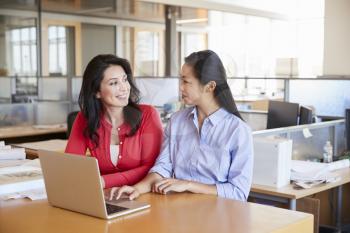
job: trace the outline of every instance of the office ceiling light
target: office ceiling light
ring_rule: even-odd
[[[190,19],[176,20],[176,23],[179,24],[195,23],[207,22],[209,20],[206,18],[198,18],[196,19]]]

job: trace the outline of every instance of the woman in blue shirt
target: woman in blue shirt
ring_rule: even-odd
[[[120,188],[113,188],[109,197],[119,199],[122,194],[127,194],[131,200],[143,193],[154,192],[164,194],[171,192],[188,192],[217,195],[223,197],[245,201],[248,196],[252,179],[253,157],[252,135],[250,129],[242,119],[237,109],[226,79],[226,72],[220,59],[214,51],[206,50],[193,53],[187,57],[181,71],[181,80],[180,89],[184,103],[192,106],[173,114],[165,130],[161,152],[155,164],[146,177],[134,186],[124,186]]]

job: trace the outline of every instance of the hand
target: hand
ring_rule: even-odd
[[[188,190],[189,189],[190,181],[174,179],[167,179],[169,178],[156,182],[152,187],[152,192],[160,193],[162,194],[166,194],[171,191],[178,192],[183,192]]]
[[[133,200],[138,197],[140,196],[140,194],[138,190],[135,187],[131,186],[124,186],[120,187],[114,187],[111,189],[110,196],[109,200],[112,200],[114,196],[114,194],[116,194],[116,198],[115,199],[117,200],[122,197],[123,194],[126,194],[128,196],[129,200]]]

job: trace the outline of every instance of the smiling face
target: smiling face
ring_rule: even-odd
[[[97,92],[96,97],[101,100],[101,101],[106,108],[115,107],[122,107],[127,106],[130,93],[130,85],[127,78],[127,75],[122,67],[118,65],[112,65],[105,70],[103,79],[102,79],[99,92]]]
[[[186,64],[185,63],[182,67],[181,72],[181,79],[180,88],[182,99],[184,100],[185,104],[192,105],[198,105],[201,101],[203,97],[204,91],[204,87],[195,76],[193,69],[190,65]]]

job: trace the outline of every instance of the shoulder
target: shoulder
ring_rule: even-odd
[[[231,113],[230,113],[224,118],[226,118],[228,125],[233,131],[235,131],[240,134],[244,134],[248,135],[252,133],[252,131],[249,125],[244,121],[237,116]]]
[[[85,123],[87,121],[86,118],[82,112],[83,111],[79,111],[77,114],[76,119],[75,117],[75,121],[79,122],[80,123]]]
[[[180,110],[176,112],[171,115],[171,121],[176,121],[183,120],[183,119],[188,117],[191,112],[193,111],[194,107],[187,107],[187,108]]]

